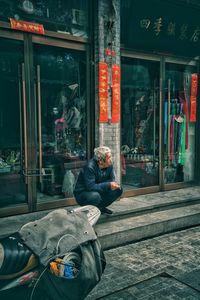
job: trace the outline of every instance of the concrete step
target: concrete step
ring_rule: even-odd
[[[197,197],[181,199],[177,197],[176,199],[165,199],[165,201],[161,201],[159,198],[159,201],[150,201],[146,202],[137,200],[130,198],[124,198],[120,200],[121,201],[114,203],[110,208],[115,212],[111,215],[109,215],[103,214],[98,222],[98,224],[111,221],[125,219],[123,218],[131,217],[154,212],[166,210],[168,210],[193,204],[200,204],[200,198],[199,196]]]
[[[193,186],[191,187],[170,191],[159,192],[150,194],[134,196],[134,197],[123,198],[119,201],[114,202],[110,207],[115,213],[111,216],[102,215],[95,228],[98,233],[104,249],[108,249],[117,246],[136,241],[154,236],[168,232],[177,230],[199,224],[200,186]],[[0,237],[6,236],[18,230],[26,223],[41,218],[52,210],[45,210],[32,213],[0,218]],[[73,208],[72,206],[63,208],[69,209]]]
[[[159,235],[193,226],[200,224],[200,204],[192,202],[187,204],[182,203],[182,206],[169,209],[164,209],[164,206],[162,211],[151,211],[137,215],[129,216],[120,219],[116,219],[108,216],[103,222],[98,222],[95,227],[97,234],[104,250],[112,248],[133,242]]]

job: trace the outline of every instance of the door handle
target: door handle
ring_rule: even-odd
[[[52,168],[51,168],[45,167],[47,168],[42,168],[41,170],[39,169],[28,169],[25,171],[23,171],[23,175],[26,177],[36,177],[34,176],[40,177],[38,176],[52,177]]]
[[[40,172],[39,173],[41,174],[40,179],[40,183],[42,183],[42,132],[41,125],[42,127],[41,114],[41,91],[40,74],[40,67],[41,66],[37,65],[36,70],[37,85],[37,89],[38,113],[38,136],[39,154],[39,168]]]
[[[156,126],[156,121],[157,111],[156,113],[157,107],[157,101],[159,97],[159,88],[156,83],[156,80],[154,80],[153,87],[153,163],[155,166],[157,156],[156,153],[156,139],[158,134]]]
[[[22,109],[23,105],[22,98],[22,75],[21,77],[22,70],[22,66],[19,65],[18,68],[18,80],[19,96],[19,106],[20,122],[20,153],[20,170],[23,170],[23,118]]]
[[[168,167],[170,167],[170,111],[171,95],[171,79],[168,79],[168,104],[167,108],[168,106],[167,117],[167,132],[168,136],[167,134],[168,140],[168,147],[167,151],[168,157]]]
[[[26,173],[27,167],[27,124],[26,109],[27,111],[26,104],[26,95],[25,78],[25,67],[23,62],[22,65],[22,91],[23,107],[24,123],[24,168]],[[25,182],[27,185],[27,179],[25,176]]]

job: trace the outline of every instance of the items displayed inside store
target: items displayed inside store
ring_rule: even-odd
[[[53,0],[39,0],[35,1],[29,0],[0,0],[0,19],[7,22],[11,18],[17,20],[23,21],[27,21],[35,23],[43,24],[45,30],[49,30],[77,36],[88,37],[88,19],[87,15],[88,7],[88,0],[75,0],[71,1]]]
[[[52,46],[33,44],[33,72],[28,75],[24,58],[23,42],[15,40],[1,38],[0,81],[1,92],[0,113],[0,203],[1,207],[23,203],[27,203],[28,193],[27,189],[29,185],[37,189],[36,197],[38,201],[54,199],[60,199],[73,196],[73,188],[76,177],[86,158],[87,123],[86,118],[86,87],[85,83],[86,65],[85,52]],[[33,93],[32,95],[27,92],[29,83]],[[28,83],[29,75],[31,79]]]
[[[164,74],[160,74],[160,61],[154,61],[146,59],[141,59],[122,57],[122,133],[121,158],[122,180],[125,189],[148,187],[159,185],[159,147],[162,147],[164,152],[163,171],[164,184],[183,182],[190,182],[194,180],[195,153],[195,134],[198,79],[196,63],[192,61],[179,63],[175,60],[169,63],[166,58]],[[160,91],[159,76],[165,76],[163,98],[160,98]],[[163,145],[160,144],[159,137],[159,130],[163,130]],[[163,116],[163,124],[161,124],[160,109]]]
[[[89,22],[89,2],[85,0],[64,1],[60,0],[14,1],[0,0],[0,18],[1,22],[0,35],[0,87],[1,91],[0,112],[0,207],[11,210],[21,206],[25,212],[37,210],[39,204],[44,205],[49,202],[57,207],[58,200],[65,200],[73,196],[73,189],[75,181],[80,169],[88,157],[88,113],[87,102],[89,98],[86,83],[86,79],[88,75],[88,52],[85,45],[87,41]]]
[[[198,87],[198,76],[196,73],[196,67],[192,66],[187,66],[173,63],[167,63],[166,66],[165,95],[164,104],[164,170],[164,177],[165,183],[182,182],[192,181],[194,178],[195,154],[195,135],[197,91]]]
[[[86,67],[84,61],[84,54],[76,51],[43,46],[38,46],[34,48],[34,61],[37,66],[37,87],[40,87],[37,97],[38,103],[38,109],[42,111],[38,115],[39,128],[38,141],[38,153],[39,173],[43,175],[40,178],[40,187],[38,196],[42,199],[44,194],[61,197],[61,195],[68,197],[73,196],[73,190],[75,179],[78,174],[79,169],[83,166],[86,155],[86,101],[85,78]]]
[[[122,170],[122,182],[125,187],[140,188],[154,185],[158,185],[159,153],[158,154],[159,140],[159,62],[153,62],[140,59],[135,59],[123,58],[122,63],[122,97],[121,101],[122,109],[122,144],[121,148]]]
[[[121,147],[122,159],[121,163],[122,173],[122,182],[125,188],[130,190],[140,188],[140,191],[132,192],[139,194],[146,190],[141,188],[151,187],[147,191],[168,190],[193,184],[199,181],[199,173],[198,169],[199,159],[199,140],[198,136],[199,126],[198,110],[199,94],[198,88],[199,76],[199,53],[200,41],[199,18],[199,1],[188,1],[184,0],[178,1],[145,0],[137,1],[121,0],[120,5],[120,16],[122,64],[122,120]],[[147,91],[140,91],[136,83],[135,76],[138,83],[143,82],[141,87]],[[151,98],[156,99],[151,106]],[[149,110],[154,112],[149,115]],[[129,30],[126,29],[129,23]]]

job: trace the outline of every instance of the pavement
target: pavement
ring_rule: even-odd
[[[104,251],[107,263],[106,268],[100,282],[91,292],[85,300],[95,300],[99,299],[112,300],[134,300],[138,299],[145,300],[166,300],[170,299],[179,300],[183,299],[192,300],[200,299],[200,226],[195,227],[160,236],[113,249]]]
[[[102,215],[99,221],[95,227],[98,236],[104,250],[117,247],[129,243],[167,233],[197,225],[200,225],[200,187],[198,186],[189,187],[171,191],[167,191],[132,197],[127,198],[123,198],[113,203],[109,208],[113,209],[114,213],[110,216]]]
[[[117,248],[104,251],[107,263],[105,270],[100,282],[96,286],[84,300],[96,300],[100,299],[105,300],[196,300],[200,299],[200,226],[195,227],[156,237],[148,239]],[[30,291],[24,288],[11,290],[7,293],[1,293],[0,300],[12,300],[10,299],[30,300]]]
[[[199,200],[200,198],[200,186],[195,185],[195,186],[186,187],[184,188],[167,191],[153,193],[128,197],[123,197],[118,201],[114,202],[109,208],[113,209],[115,213],[115,215],[121,215],[130,211],[131,212],[135,212],[135,213],[144,211],[148,209],[158,208],[159,207],[161,209],[167,205],[178,203],[180,204],[185,202],[186,201],[192,201]]]
[[[122,217],[125,218],[130,214],[140,215],[146,213],[146,212],[155,210],[158,211],[166,208],[172,206],[174,207],[179,205],[184,206],[188,203],[198,203],[200,200],[200,186],[192,186],[185,188],[176,190],[160,192],[143,195],[136,196],[132,197],[123,197],[118,201],[114,202],[110,207],[114,212],[111,218],[106,216],[102,216],[99,223],[105,222],[103,223],[109,222],[112,220],[118,220]],[[8,235],[18,230],[26,223],[40,218],[46,215],[46,214],[52,210],[45,210],[32,213],[18,215],[0,218],[0,237]],[[62,208],[70,209],[77,206],[69,206]]]
[[[137,299],[148,300],[163,300],[173,299],[177,300],[184,299],[191,300],[200,299],[200,191],[200,186],[194,186],[182,189],[132,197],[127,198],[123,198],[110,206],[114,211],[113,217],[101,216],[96,228],[102,236],[98,237],[103,240],[104,236],[110,237],[104,230],[111,232],[111,228],[116,228],[120,230],[115,232],[115,240],[125,239],[135,226],[140,229],[141,236],[136,233],[134,243],[132,235],[130,244],[112,248],[108,250],[104,248],[107,264],[105,271],[99,283],[91,292],[85,300],[95,300],[99,299],[112,300],[133,300]],[[34,213],[8,217],[0,219],[1,236],[17,231],[26,222],[40,218],[45,215],[49,211],[42,211]],[[186,220],[182,227],[174,227],[174,221],[170,229],[170,233],[166,232],[169,221],[167,217],[173,217],[173,220],[177,220],[179,208],[183,212],[185,218],[179,216],[180,221]],[[4,297],[1,293],[0,299],[4,300],[13,299],[28,300],[23,289],[16,295],[12,292]],[[147,222],[150,227],[151,215],[154,221],[153,228],[158,228],[158,224],[162,230],[151,232],[144,222]],[[190,217],[190,224],[185,215]],[[132,227],[126,231],[127,225]],[[131,222],[127,221],[131,215]],[[165,221],[162,220],[164,215]],[[162,232],[161,236],[158,232]]]

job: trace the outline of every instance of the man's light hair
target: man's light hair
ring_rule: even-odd
[[[111,154],[111,150],[110,148],[105,146],[100,146],[102,147],[98,147],[94,149],[94,156],[95,160],[100,161],[105,161],[106,159],[107,154]]]

